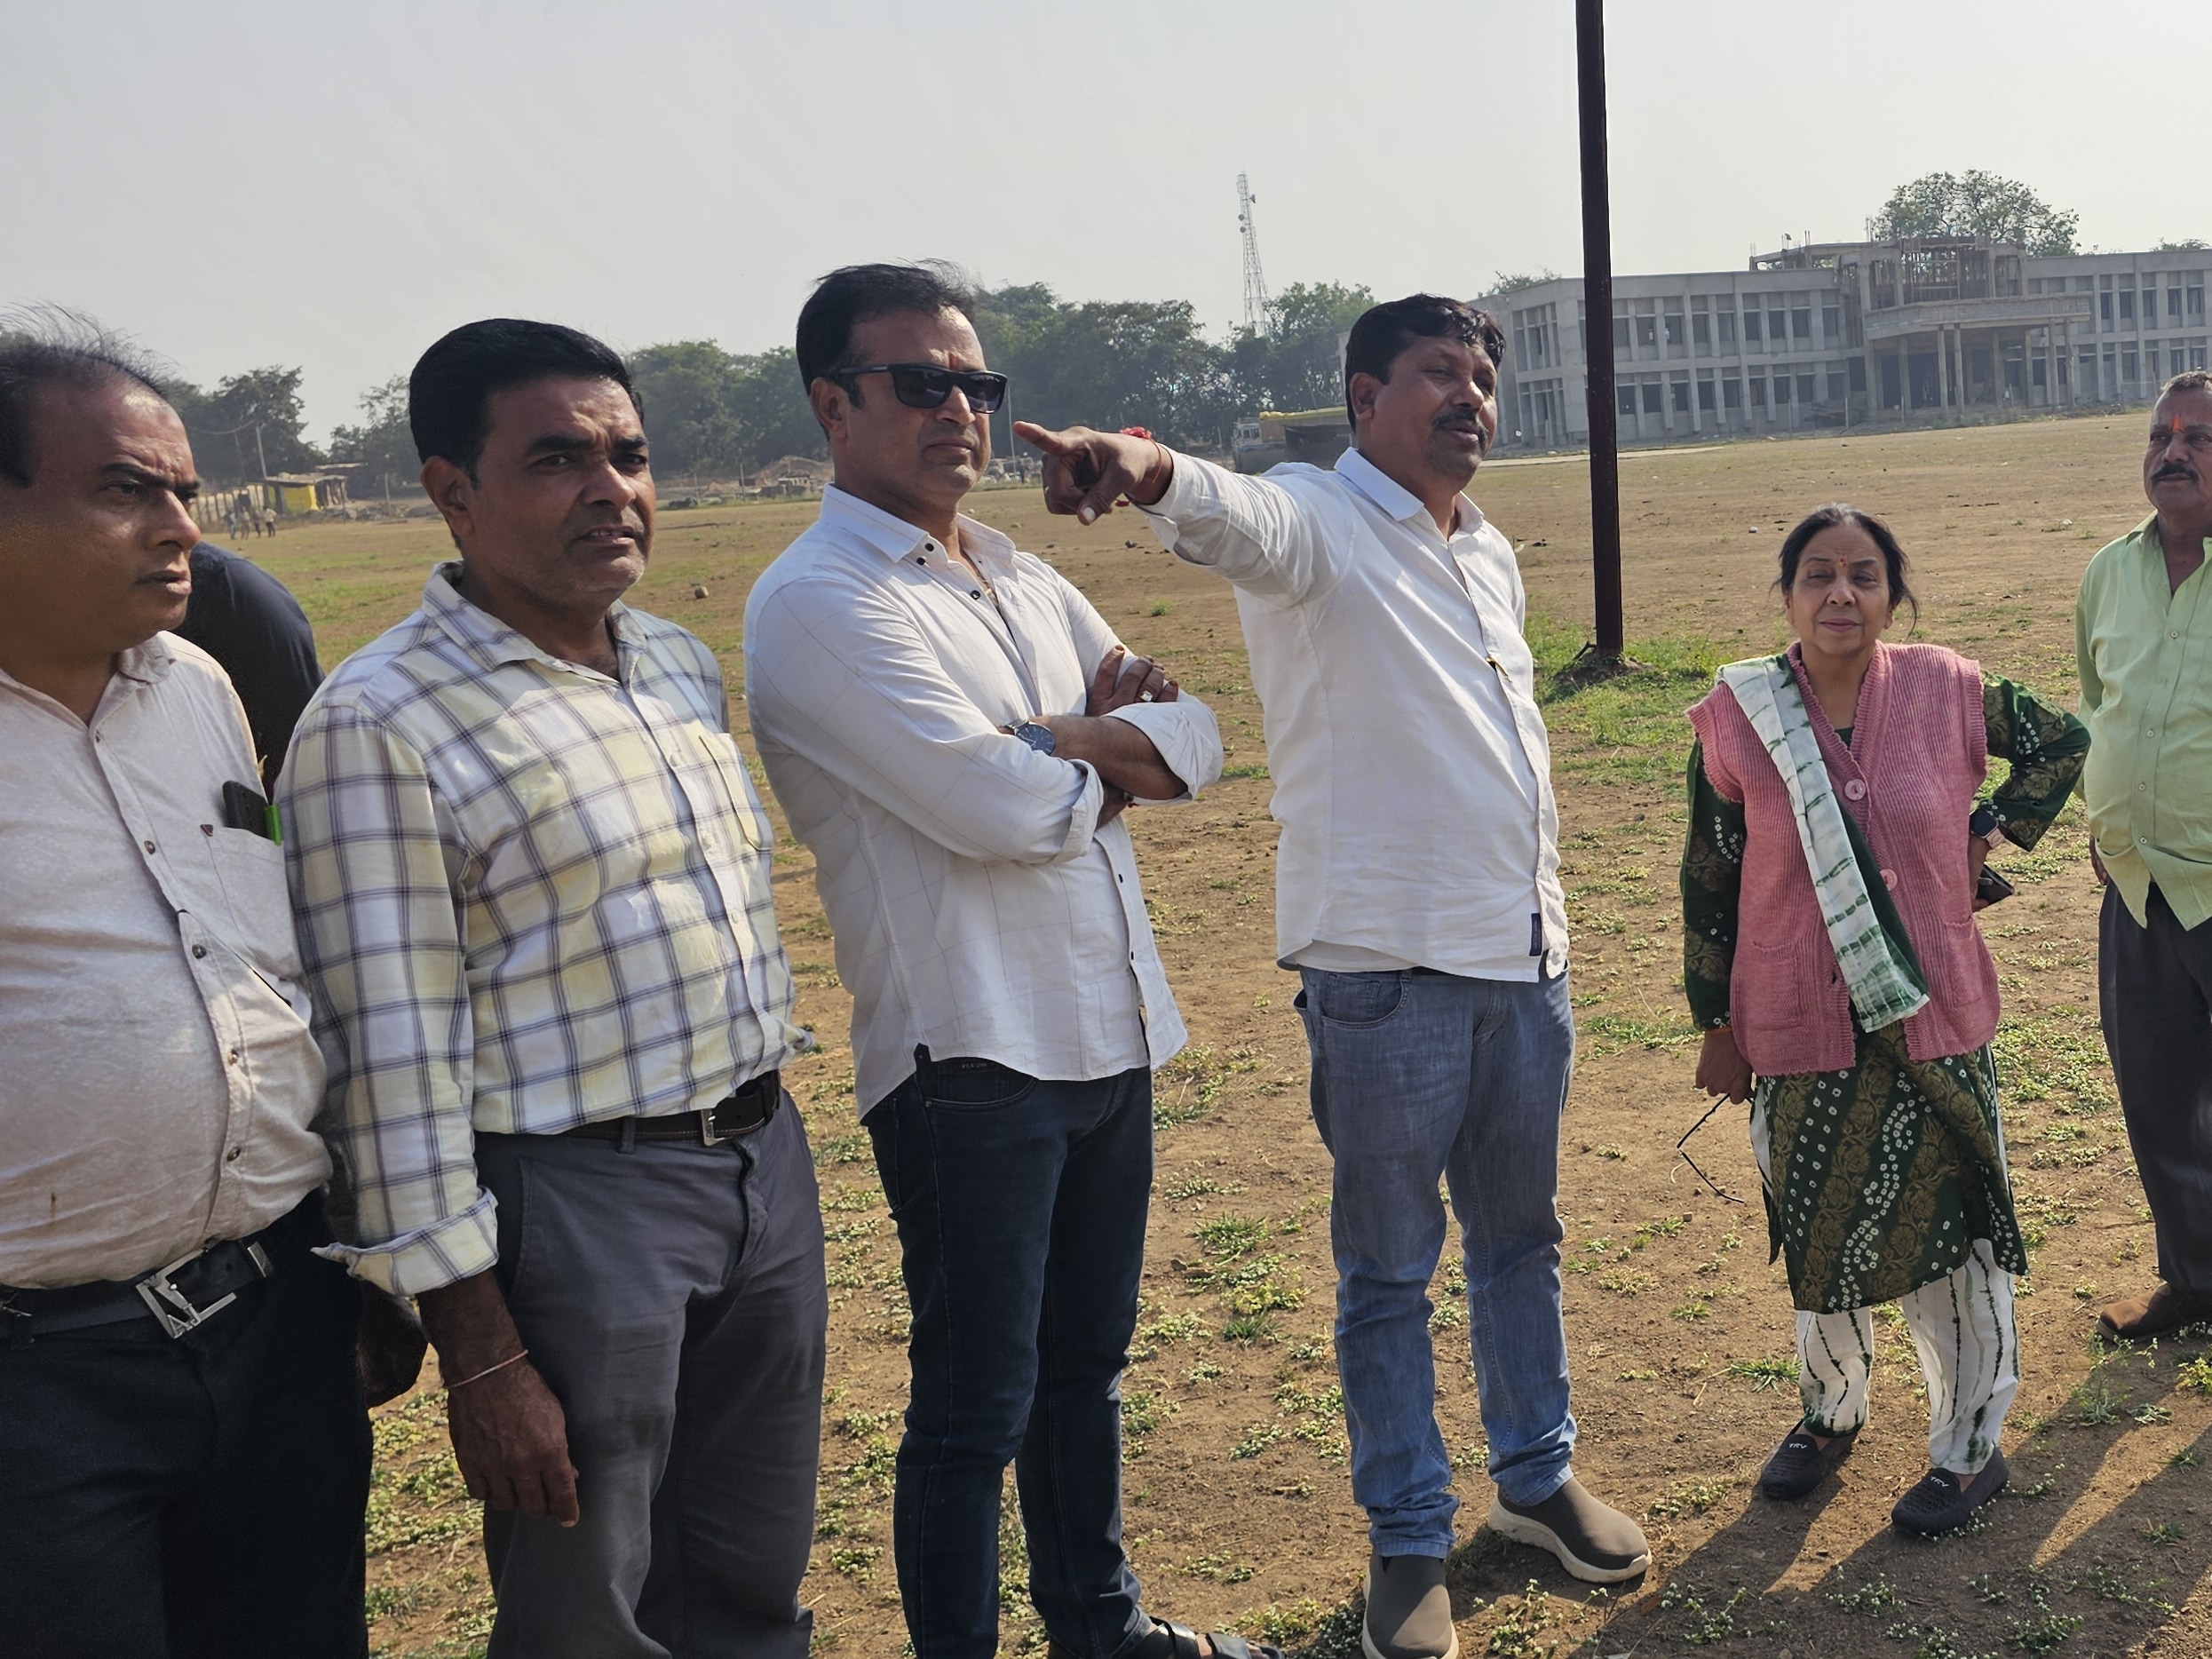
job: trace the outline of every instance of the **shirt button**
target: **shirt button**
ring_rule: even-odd
[[[196,959],[204,958],[207,953],[206,949],[203,945],[194,944],[192,949],[192,956]]]
[[[1844,793],[1849,799],[1855,801],[1864,800],[1867,791],[1864,782],[1858,779],[1852,779],[1846,782],[1844,788]]]
[[[242,1148],[234,1147],[228,1151],[226,1156],[226,1163],[235,1163],[242,1154]]]
[[[240,1051],[233,1047],[228,1052],[228,1062],[234,1066],[240,1063],[241,1058]]]
[[[156,845],[155,842],[149,839],[142,843],[145,852],[150,854],[155,853]]]
[[[1897,874],[1891,869],[1883,869],[1881,873],[1886,888],[1894,890],[1898,883]]]

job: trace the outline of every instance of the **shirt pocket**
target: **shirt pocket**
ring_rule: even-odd
[[[751,787],[741,754],[736,750],[733,741],[725,735],[696,726],[694,730],[708,769],[712,773],[747,846],[758,849],[773,845],[773,831]]]
[[[264,977],[278,982],[276,988],[288,1002],[302,972],[287,880],[284,855],[280,846],[258,834],[218,825],[207,831],[210,855],[225,897],[227,917],[215,930]]]

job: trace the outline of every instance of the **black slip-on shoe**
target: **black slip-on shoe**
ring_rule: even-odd
[[[1368,1577],[1360,1645],[1367,1659],[1457,1659],[1460,1649],[1445,1583],[1445,1560],[1418,1555],[1389,1557],[1373,1553]]]
[[[1785,1438],[1761,1471],[1758,1486],[1766,1497],[1778,1500],[1795,1500],[1809,1495],[1851,1454],[1857,1433],[1831,1437],[1824,1448],[1812,1432],[1801,1424]]]
[[[2009,1470],[2001,1450],[1994,1453],[1986,1467],[1969,1480],[1948,1470],[1933,1469],[1898,1501],[1891,1512],[1892,1524],[1899,1529],[1916,1536],[1933,1536],[1952,1531],[1966,1524],[1978,1510],[1994,1498],[2009,1482]]]
[[[1629,1517],[1598,1501],[1572,1475],[1560,1488],[1539,1504],[1526,1507],[1509,1503],[1501,1492],[1493,1500],[1487,1524],[1508,1538],[1550,1551],[1573,1576],[1589,1583],[1613,1584],[1638,1576],[1648,1569],[1652,1555],[1644,1533]]]

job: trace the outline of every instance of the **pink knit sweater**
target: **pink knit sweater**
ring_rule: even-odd
[[[1986,769],[1986,732],[1978,665],[1938,646],[1878,644],[1861,689],[1849,748],[1835,736],[1804,673],[1799,645],[1788,652],[1837,797],[1870,843],[1927,980],[1931,1001],[1905,1024],[1909,1054],[1922,1060],[1974,1052],[1994,1036],[2000,1007],[1995,968],[1973,916],[1965,824]],[[1730,691],[1718,686],[1688,713],[1702,745],[1705,773],[1718,794],[1745,807],[1746,841],[1730,1001],[1736,1044],[1756,1073],[1772,1076],[1850,1068],[1856,1053],[1848,997],[1820,916],[1781,777]]]

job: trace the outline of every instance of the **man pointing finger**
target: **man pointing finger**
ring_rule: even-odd
[[[1509,543],[1463,493],[1494,436],[1500,333],[1493,319],[1456,301],[1422,294],[1373,308],[1352,329],[1345,355],[1347,409],[1357,439],[1332,472],[1295,464],[1253,480],[1130,435],[1017,429],[1045,454],[1047,506],[1090,522],[1126,495],[1174,553],[1235,583],[1277,789],[1279,959],[1301,973],[1315,1123],[1336,1163],[1331,1234],[1339,1277],[1336,1345],[1352,1449],[1353,1492],[1371,1519],[1366,1651],[1383,1659],[1447,1659],[1456,1651],[1442,1568],[1454,1540],[1450,1463],[1436,1422],[1427,1290],[1443,1244],[1442,1177],[1462,1226],[1472,1350],[1497,1495],[1487,1520],[1506,1536],[1550,1550],[1575,1576],[1602,1584],[1637,1576],[1650,1562],[1641,1530],[1575,1480],[1558,1248],[1557,1146],[1574,1047],[1549,751],[1522,628],[1526,601]]]

